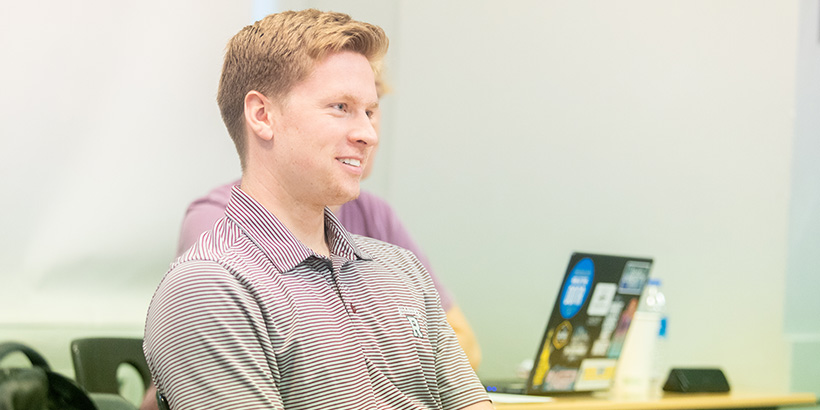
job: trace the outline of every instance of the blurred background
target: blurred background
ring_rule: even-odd
[[[668,300],[669,340],[665,357],[668,366],[718,366],[736,388],[820,392],[820,261],[820,80],[820,0],[565,0],[227,1],[149,0],[137,2],[3,0],[0,18],[0,193],[0,340],[18,340],[40,349],[59,371],[72,375],[68,344],[72,338],[94,336],[141,336],[146,309],[154,289],[174,256],[181,221],[189,201],[239,176],[239,163],[214,101],[225,43],[242,27],[272,11],[312,7],[343,12],[383,27],[392,41],[385,75],[394,92],[384,97],[381,147],[374,171],[363,187],[387,199],[395,208],[472,324],[484,354],[479,375],[486,378],[512,378],[519,363],[534,356],[572,251],[651,256]]]

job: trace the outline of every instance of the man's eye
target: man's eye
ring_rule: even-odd
[[[333,104],[333,108],[344,111],[345,109],[346,111],[346,104],[342,103],[335,103],[337,104]]]
[[[374,114],[374,111],[370,110],[368,110],[367,109],[366,114],[368,118],[373,118]]]

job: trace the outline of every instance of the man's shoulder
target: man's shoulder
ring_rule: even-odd
[[[379,260],[385,262],[393,262],[405,265],[409,264],[415,267],[419,267],[423,269],[423,265],[419,261],[414,253],[400,246],[370,237],[355,234],[351,234],[354,243],[361,251],[375,260]]]
[[[208,261],[220,263],[228,259],[236,257],[238,250],[247,249],[249,240],[245,236],[240,228],[227,217],[223,217],[216,222],[211,230],[207,231],[200,235],[198,239],[187,251],[183,253],[177,258],[172,267],[185,263],[196,261]]]
[[[376,252],[379,253],[383,252],[394,253],[399,253],[410,252],[400,246],[375,238],[358,234],[351,233],[351,237],[356,245],[360,249],[368,253]]]

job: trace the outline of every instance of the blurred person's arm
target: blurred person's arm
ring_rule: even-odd
[[[153,382],[147,387],[146,393],[140,406],[138,410],[160,410],[156,399],[157,389]]]
[[[473,369],[477,369],[481,361],[481,351],[474,333],[467,320],[458,306],[453,303],[449,309],[445,310],[447,321],[453,329],[460,345],[466,354],[470,364]]]

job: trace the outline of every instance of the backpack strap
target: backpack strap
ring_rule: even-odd
[[[47,371],[52,370],[43,356],[33,349],[23,344],[15,342],[4,342],[0,344],[0,360],[2,360],[6,355],[17,352],[24,353],[34,367],[40,367]]]
[[[21,407],[25,408],[42,408],[72,410],[97,410],[97,408],[85,392],[70,379],[52,371],[44,357],[33,349],[23,344],[15,342],[2,342],[0,346],[0,360],[11,353],[20,352],[24,354],[32,364],[33,368],[0,369],[4,377],[0,378],[0,393],[5,397],[0,397],[0,408],[18,409],[21,404],[32,404],[36,407]],[[44,403],[45,407],[38,403]]]

